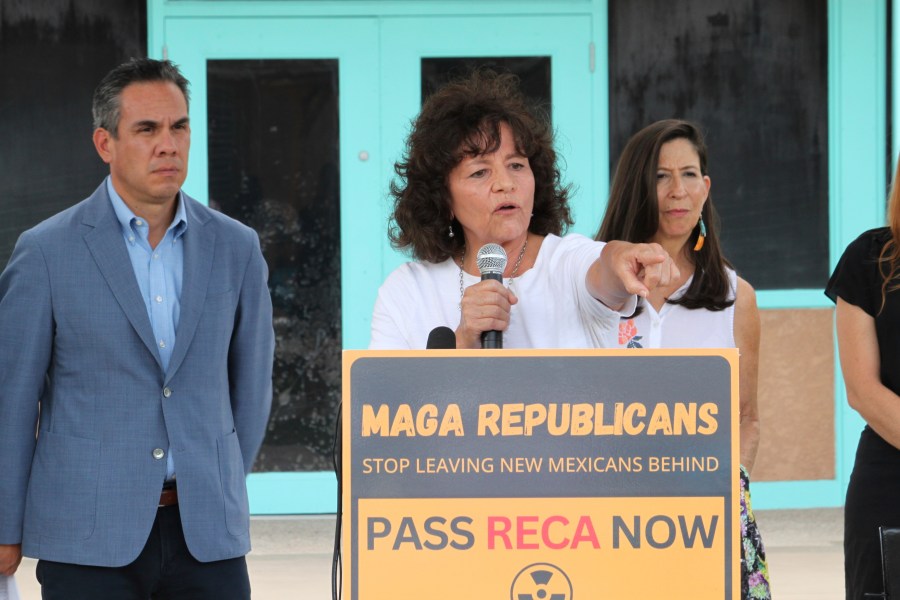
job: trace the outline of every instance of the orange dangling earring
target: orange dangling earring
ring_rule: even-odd
[[[705,225],[701,215],[701,218],[699,219],[699,223],[700,231],[696,243],[693,250],[696,252],[700,251],[704,245],[705,239],[707,233]]]

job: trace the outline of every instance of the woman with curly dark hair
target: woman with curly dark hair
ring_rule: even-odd
[[[445,86],[426,101],[408,139],[404,158],[394,166],[399,179],[390,186],[395,205],[389,234],[394,247],[408,251],[417,260],[397,268],[380,288],[373,316],[370,349],[422,349],[431,330],[441,325],[455,330],[457,348],[480,348],[483,332],[503,331],[503,345],[510,348],[615,346],[620,313],[634,308],[634,294],[645,296],[658,284],[666,284],[678,271],[658,244],[599,243],[575,234],[560,237],[572,222],[568,204],[569,188],[562,185],[551,130],[546,120],[528,106],[514,76],[479,70],[466,79]],[[477,251],[488,243],[500,244],[509,258],[502,275],[506,286],[495,280],[481,280],[476,261]]]
[[[768,570],[763,547],[750,502],[749,477],[756,457],[760,434],[757,401],[757,380],[760,328],[759,316],[754,289],[737,275],[722,253],[719,242],[716,214],[710,196],[707,150],[703,135],[698,126],[683,120],[670,119],[653,123],[632,136],[622,152],[613,180],[606,212],[596,240],[622,239],[634,242],[657,242],[668,252],[678,267],[679,274],[638,302],[638,312],[620,322],[619,343],[622,348],[708,348],[737,347],[740,351],[740,490],[742,537],[742,599],[770,599]]]

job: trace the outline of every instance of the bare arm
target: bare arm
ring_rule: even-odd
[[[760,427],[757,398],[760,331],[760,319],[754,290],[745,280],[738,278],[735,306],[734,329],[735,342],[740,352],[740,364],[739,368],[740,380],[740,463],[747,469],[748,473],[752,472],[758,449],[760,437]]]
[[[605,245],[600,256],[591,266],[588,272],[586,282],[589,293],[612,310],[620,310],[631,295],[647,297],[650,291],[657,286],[664,286],[679,276],[679,272],[672,259],[659,244],[635,244],[619,241],[611,241]]]
[[[900,397],[882,384],[880,376],[880,357],[874,318],[858,307],[848,303],[839,297],[837,301],[836,319],[840,361],[849,403],[879,435],[896,448],[900,448]]]

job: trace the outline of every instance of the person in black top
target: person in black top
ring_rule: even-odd
[[[836,303],[836,321],[841,365],[850,406],[862,416],[867,424],[861,435],[845,501],[844,545],[846,600],[861,600],[866,593],[883,592],[878,526],[900,527],[900,226],[900,186],[895,179],[888,210],[889,226],[866,231],[847,247],[828,283],[825,294]]]

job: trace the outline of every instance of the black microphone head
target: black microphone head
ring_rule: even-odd
[[[456,341],[455,332],[447,326],[440,326],[433,329],[429,334],[427,341],[426,349],[456,349]]]
[[[502,276],[507,265],[508,259],[507,255],[503,247],[495,243],[487,243],[478,250],[476,257],[476,262],[479,270],[482,276],[489,274]]]

